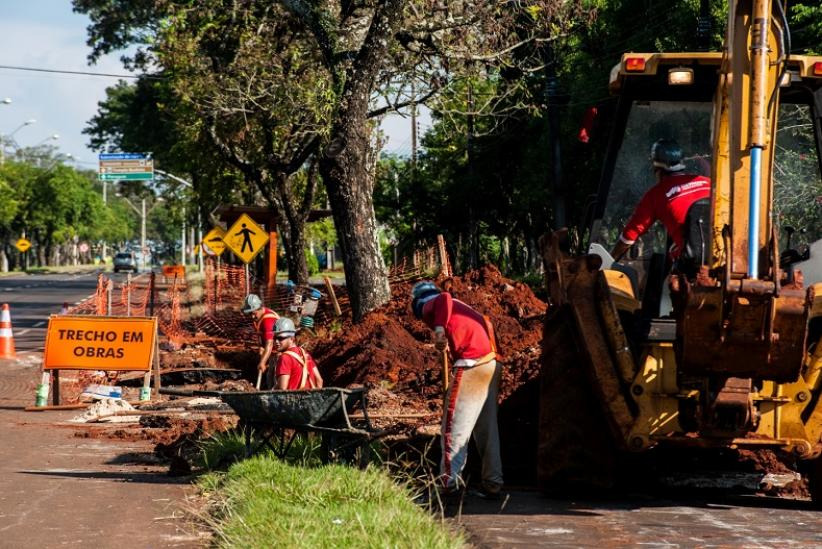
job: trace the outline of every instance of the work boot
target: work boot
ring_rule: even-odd
[[[499,500],[501,497],[502,486],[494,483],[483,483],[480,487],[469,489],[467,493],[472,496],[488,500]]]

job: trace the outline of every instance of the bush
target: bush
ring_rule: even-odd
[[[319,261],[315,254],[313,254],[310,250],[306,249],[305,254],[308,272],[309,276],[317,275],[320,271]]]

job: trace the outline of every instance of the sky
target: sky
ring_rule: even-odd
[[[116,84],[117,78],[37,73],[0,68],[0,101],[10,97],[12,104],[0,104],[0,134],[7,136],[13,132],[16,143],[22,147],[48,142],[58,147],[59,153],[72,155],[85,168],[93,168],[97,161],[97,153],[87,148],[88,137],[81,133],[87,122],[97,111],[98,102],[104,99],[106,87]],[[73,13],[70,0],[0,0],[0,65],[121,74],[129,74],[122,67],[117,53],[101,58],[94,67],[87,64],[86,28],[89,23],[87,16]],[[394,116],[384,119],[383,128],[388,138],[384,152],[408,156],[411,150],[410,119]],[[431,122],[424,112],[419,122],[423,131]],[[37,120],[34,124],[21,127],[29,119]],[[55,134],[60,135],[57,140],[49,139]]]

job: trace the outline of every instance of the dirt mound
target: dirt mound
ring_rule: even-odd
[[[412,283],[393,285],[391,302],[371,313],[358,326],[347,322],[339,332],[327,335],[311,345],[311,350],[329,386],[348,386],[354,384],[388,387],[393,391],[419,401],[441,396],[440,378],[441,358],[434,348],[429,328],[411,315],[409,296]],[[538,376],[542,327],[541,320],[547,305],[536,297],[527,285],[504,278],[496,267],[489,265],[460,277],[446,280],[443,285],[454,296],[490,318],[495,328],[504,364],[500,401],[504,401],[522,385]]]
[[[322,335],[307,345],[318,364],[328,386],[366,385],[372,388],[390,391],[395,397],[374,400],[371,407],[376,414],[424,413],[440,411],[442,404],[441,373],[441,355],[434,348],[430,328],[412,316],[410,305],[411,282],[392,285],[392,298],[386,305],[366,316],[360,324],[345,323],[339,331]],[[499,418],[504,463],[512,468],[504,473],[509,481],[527,482],[532,480],[536,450],[538,403],[537,379],[539,375],[543,316],[548,306],[536,297],[527,285],[505,278],[496,267],[489,265],[461,276],[439,282],[455,297],[489,317],[495,329],[501,353],[503,369],[499,399],[501,404]]]

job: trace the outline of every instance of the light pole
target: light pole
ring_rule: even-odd
[[[192,183],[178,176],[165,171],[154,168],[154,171],[164,177],[166,177],[192,189],[193,191],[194,187]],[[184,208],[183,215],[182,238],[181,263],[185,266],[186,233],[185,210]],[[198,206],[197,211],[197,236],[198,242],[202,242],[202,225],[200,217],[200,210]],[[199,270],[202,270],[203,266],[202,251],[201,247],[198,247],[197,261]],[[193,242],[191,242],[193,248]]]
[[[8,136],[9,141],[13,143],[12,139],[15,133],[16,133],[22,128],[36,123],[36,119],[29,119],[20,125],[11,132]],[[0,140],[0,166],[4,165],[5,159],[5,143]],[[3,104],[11,104],[11,99],[7,98],[3,100]]]
[[[140,238],[141,258],[141,271],[145,271],[146,243],[146,223],[147,213],[158,203],[163,201],[162,197],[158,197],[154,205],[146,211],[146,198],[141,198],[141,208],[139,209],[127,198],[119,194],[116,195],[121,198],[141,217],[141,234]]]
[[[33,146],[37,147],[43,144],[47,141],[51,141],[49,140],[55,141],[59,139],[60,138],[59,134],[55,133],[45,138]]]

